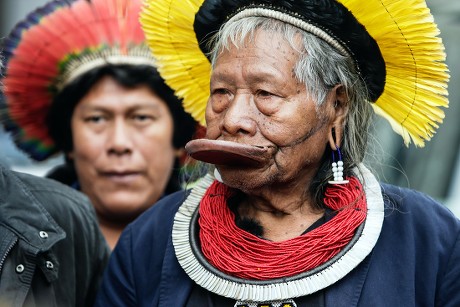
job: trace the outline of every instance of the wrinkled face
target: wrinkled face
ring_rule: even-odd
[[[129,89],[122,87],[110,77],[105,77],[98,82],[77,105],[74,111],[71,124],[74,149],[69,155],[74,161],[82,191],[89,196],[99,216],[109,220],[130,220],[148,208],[163,194],[171,173],[175,157],[175,150],[172,145],[173,133],[173,119],[164,101],[156,95],[146,86]]]
[[[293,69],[298,57],[298,52],[292,49],[281,36],[259,30],[254,40],[238,48],[232,45],[230,49],[219,54],[212,74],[210,94],[206,112],[207,130],[207,138],[231,141],[258,146],[273,146],[277,148],[271,160],[264,167],[240,169],[237,167],[217,166],[226,184],[247,191],[262,187],[273,187],[295,183],[299,185],[308,184],[316,172],[328,141],[328,134],[332,126],[332,122],[329,101],[317,109],[315,101],[308,99],[305,85],[298,82],[294,75]]]

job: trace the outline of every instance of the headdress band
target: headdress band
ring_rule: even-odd
[[[311,33],[327,42],[343,55],[351,57],[349,53],[337,40],[322,29],[312,24],[310,24],[300,19],[283,12],[265,8],[248,8],[241,11],[229,19],[229,21],[241,19],[247,17],[266,17],[276,19],[280,21],[285,22],[305,31]]]
[[[67,85],[80,76],[96,68],[108,65],[145,65],[154,66],[155,60],[147,46],[143,44],[129,48],[128,53],[122,53],[118,47],[114,47],[100,50],[82,55],[71,60],[65,66],[65,70],[56,82],[56,88],[60,91]]]

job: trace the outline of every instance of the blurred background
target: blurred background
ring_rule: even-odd
[[[432,140],[423,148],[405,147],[400,136],[396,135],[385,121],[378,119],[375,124],[375,128],[376,154],[369,159],[369,165],[378,175],[380,180],[402,186],[416,189],[424,192],[443,203],[460,217],[460,153],[459,149],[460,139],[459,119],[460,113],[460,34],[460,0],[428,0],[427,2],[441,31],[441,36],[446,47],[447,59],[451,76],[449,87],[449,93],[450,107],[445,110],[446,116],[444,122]],[[51,168],[63,160],[62,156],[58,156],[45,162],[39,163],[33,162],[24,154],[16,149],[10,138],[2,129],[0,124],[0,160],[5,164],[16,170],[42,176]],[[44,4],[47,0],[0,0],[0,38],[5,37],[16,23],[35,8]]]

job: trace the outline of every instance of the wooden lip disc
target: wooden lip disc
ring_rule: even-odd
[[[269,159],[273,156],[274,147],[264,146],[259,146],[247,145],[229,141],[202,139],[198,139],[190,141],[186,144],[185,148],[188,154],[193,158],[200,161],[217,165],[238,166],[260,166],[266,164]]]

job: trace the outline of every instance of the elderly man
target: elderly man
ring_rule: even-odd
[[[211,164],[210,171],[189,193],[176,193],[162,201],[126,229],[113,253],[96,306],[215,306],[224,307],[271,306],[460,306],[460,221],[442,205],[420,192],[380,183],[364,164],[372,108],[389,120],[406,142],[422,146],[432,135],[443,115],[440,107],[447,105],[446,88],[448,77],[442,43],[437,36],[437,29],[423,0],[386,1],[332,0],[249,0],[147,1],[141,21],[161,73],[196,118],[207,125],[206,138],[188,142],[186,149],[192,157]]]

